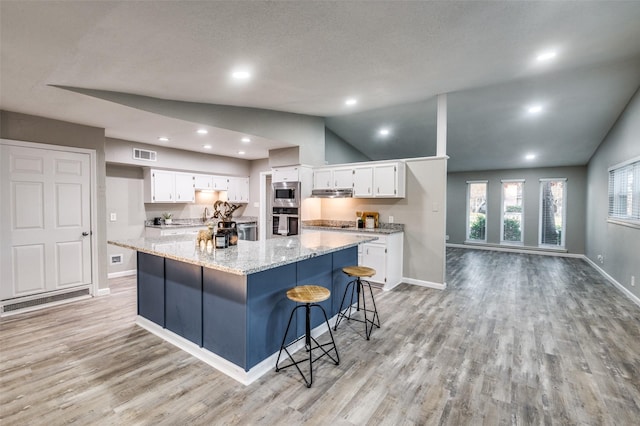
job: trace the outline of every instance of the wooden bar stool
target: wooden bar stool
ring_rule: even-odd
[[[361,278],[373,277],[376,273],[376,270],[372,268],[363,266],[347,266],[342,268],[343,272],[350,277],[356,278],[347,284],[339,310],[337,315],[337,319],[334,328],[335,331],[342,319],[353,320],[365,323],[365,335],[367,340],[369,340],[374,325],[380,329],[380,320],[370,282]],[[356,297],[356,311],[363,310],[364,320],[350,317],[353,306],[354,288],[357,294]],[[364,283],[368,286],[373,306],[373,309],[367,309],[366,304],[364,288]],[[349,289],[351,289],[351,295],[348,304],[348,309],[343,308],[347,294],[349,293]],[[360,299],[362,296],[362,309],[360,307]],[[371,319],[366,315],[372,313]],[[345,314],[344,310],[349,312]]]
[[[276,372],[292,366],[295,366],[298,371],[302,376],[308,388],[311,387],[313,380],[313,363],[319,359],[326,355],[337,365],[339,365],[339,355],[337,349],[325,310],[317,303],[327,300],[330,296],[330,291],[324,287],[313,285],[305,285],[295,287],[287,291],[287,298],[303,305],[298,305],[293,309],[285,332],[276,364]],[[324,316],[331,339],[331,341],[323,344],[318,343],[316,339],[311,336],[311,321],[310,314],[312,306],[320,308]],[[299,337],[287,345],[285,343],[288,332],[295,313],[300,308],[305,308],[306,319],[305,324],[305,334]],[[305,348],[309,355],[308,359],[310,371],[308,380],[298,365],[306,361],[307,358],[295,361],[292,355],[289,351],[289,347],[295,344],[303,338],[305,339]],[[292,362],[282,367],[278,366],[281,354],[284,350]],[[314,359],[313,356],[313,351],[319,349],[324,352]],[[330,354],[331,350],[335,351],[335,358]],[[324,348],[330,346],[327,350]]]

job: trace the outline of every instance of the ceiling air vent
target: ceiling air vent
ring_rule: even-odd
[[[139,160],[152,161],[156,161],[157,152],[153,151],[136,148],[133,148],[133,158]]]

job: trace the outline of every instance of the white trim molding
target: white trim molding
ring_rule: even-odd
[[[486,250],[515,253],[528,254],[536,254],[540,255],[564,257],[577,258],[584,258],[584,254],[569,253],[565,250],[547,249],[538,247],[520,246],[491,245],[481,244],[463,244],[447,243],[446,246],[453,248],[458,248],[482,250]]]
[[[108,273],[108,277],[109,279],[122,277],[136,275],[137,271],[137,269],[132,269],[134,270],[130,270],[115,272]]]
[[[625,287],[612,277],[604,270],[601,268],[594,262],[586,256],[582,257],[603,276],[609,281],[620,291],[626,296],[633,302],[640,307],[640,299]]]
[[[136,320],[136,324],[144,329],[179,348],[209,365],[219,371],[246,386],[251,384],[265,374],[274,370],[279,353],[278,351],[262,361],[248,371],[246,371],[241,367],[190,341],[141,316],[137,316]],[[311,330],[311,334],[315,339],[328,330],[326,323],[323,323]],[[300,339],[297,343],[289,348],[290,353],[295,353],[304,347],[304,340]],[[337,318],[337,315],[329,319],[329,327],[334,327]],[[285,361],[288,357],[284,352],[281,362]]]
[[[96,292],[96,297],[106,296],[110,294],[110,288],[102,288],[98,289],[97,294]]]
[[[405,283],[418,286],[430,288],[441,290],[445,290],[446,288],[446,283],[438,283],[422,280],[411,278],[403,277],[401,282]]]

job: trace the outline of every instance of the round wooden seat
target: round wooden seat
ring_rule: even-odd
[[[371,277],[376,274],[376,270],[372,268],[363,266],[348,266],[341,269],[346,274],[352,277]]]
[[[327,300],[330,296],[330,291],[326,288],[321,286],[313,285],[305,285],[292,288],[288,290],[286,294],[289,299],[296,302],[301,303],[316,303],[321,302]]]

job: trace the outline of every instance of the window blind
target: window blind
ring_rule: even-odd
[[[640,221],[640,160],[636,159],[635,161],[611,168],[609,171],[609,180],[608,197],[609,201],[608,212],[609,218],[636,221]]]

